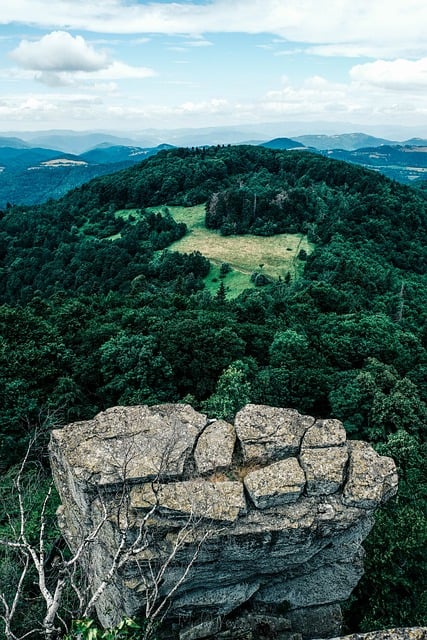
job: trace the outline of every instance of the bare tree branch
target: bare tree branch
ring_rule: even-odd
[[[12,538],[0,540],[0,545],[14,550],[24,561],[11,603],[3,591],[0,595],[0,603],[3,609],[0,618],[3,622],[7,640],[21,640],[35,633],[42,633],[47,640],[52,640],[68,628],[61,611],[66,588],[72,591],[77,600],[77,618],[88,618],[107,588],[124,565],[130,561],[134,562],[139,569],[145,593],[145,610],[146,624],[140,640],[148,640],[157,622],[162,621],[173,596],[185,580],[196,561],[202,546],[212,532],[207,528],[200,536],[200,518],[196,518],[191,509],[172,543],[168,542],[155,564],[150,559],[141,561],[139,557],[152,547],[154,543],[151,520],[160,507],[161,487],[160,480],[165,470],[163,466],[173,459],[176,443],[172,442],[164,450],[164,458],[151,485],[153,498],[144,512],[136,517],[131,508],[130,494],[131,488],[128,478],[129,466],[132,461],[132,445],[129,446],[121,463],[120,476],[123,480],[120,491],[113,501],[112,506],[107,507],[108,491],[99,486],[97,495],[93,500],[95,518],[91,529],[71,551],[71,557],[67,558],[61,550],[57,556],[54,571],[49,573],[46,548],[48,529],[47,513],[53,490],[53,482],[49,485],[40,510],[37,543],[32,543],[27,534],[28,519],[25,502],[24,475],[29,463],[31,450],[35,446],[37,434],[31,439],[15,480],[19,513],[19,528],[11,526]],[[113,517],[119,533],[117,547],[97,585],[89,584],[78,568],[84,565],[83,559],[93,545],[101,542],[103,529]],[[45,605],[44,616],[39,628],[35,627],[18,637],[12,629],[19,605],[23,602],[25,580],[31,567],[36,571],[38,589]],[[161,589],[168,571],[180,550],[189,545],[194,545],[190,556],[186,561],[181,574],[163,595]],[[192,535],[198,527],[197,537]]]

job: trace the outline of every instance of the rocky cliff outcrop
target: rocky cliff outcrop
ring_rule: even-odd
[[[97,603],[97,614],[105,626],[116,623],[124,615],[134,616],[139,610],[154,612],[159,603],[181,638],[228,637],[242,624],[273,627],[276,638],[338,636],[341,620],[339,603],[348,598],[363,573],[363,541],[372,527],[374,510],[397,491],[397,476],[393,460],[380,456],[366,443],[346,440],[345,430],[339,420],[317,420],[293,410],[247,404],[237,415],[233,426],[221,420],[211,420],[186,405],[114,407],[88,421],[71,424],[52,433],[50,448],[52,470],[62,503],[58,514],[64,535],[73,550],[97,528],[96,539],[88,545],[82,561],[93,591],[115,566],[112,576]]]

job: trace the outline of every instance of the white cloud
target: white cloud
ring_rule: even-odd
[[[47,120],[53,124],[58,123],[61,127],[72,116],[75,121],[87,119],[94,111],[100,117],[99,109],[102,108],[102,102],[99,96],[94,96],[86,94],[76,94],[65,97],[59,94],[50,94],[42,97],[31,95],[26,97],[18,96],[11,96],[1,101],[0,106],[0,122],[8,123],[14,123],[37,128],[39,122],[42,126]]]
[[[214,98],[207,101],[193,102],[195,101],[189,101],[182,104],[176,108],[176,112],[182,114],[190,114],[207,113],[211,114],[222,113],[229,113],[230,109],[230,105],[227,100],[219,98]]]
[[[293,48],[291,49],[287,49],[278,51],[273,54],[276,56],[291,56],[298,55],[303,53],[307,53],[307,49],[297,48]]]
[[[404,91],[413,90],[427,91],[427,57],[423,58],[415,61],[404,59],[399,59],[392,61],[378,60],[374,62],[355,66],[350,71],[350,75],[353,80],[363,83],[387,89]]]
[[[99,70],[92,73],[82,72],[84,71],[76,73],[76,78],[102,80],[116,80],[139,79],[143,79],[155,76],[156,74],[153,69],[146,67],[139,67],[128,65],[119,61],[114,61],[105,68]]]
[[[44,36],[39,40],[31,42],[24,39],[10,55],[24,70],[7,70],[8,77],[23,78],[23,74],[50,87],[71,86],[93,83],[96,88],[98,81],[114,81],[134,79],[144,79],[156,75],[154,70],[142,66],[138,67],[129,65],[119,61],[110,59],[105,52],[97,51],[80,36],[74,37],[64,31],[57,31]]]
[[[192,118],[195,115],[202,114],[210,116],[217,114],[228,114],[234,109],[234,105],[230,104],[226,99],[217,98],[213,98],[209,100],[193,101],[189,101],[176,105],[166,105],[154,104],[134,106],[128,105],[112,106],[108,108],[108,112],[116,117],[125,118],[145,117],[156,118],[162,120],[166,117],[171,116],[179,116]]]
[[[190,47],[201,47],[212,46],[213,43],[203,38],[194,38],[196,39],[184,41],[185,46]]]
[[[378,57],[393,58],[396,54],[396,47],[392,44],[382,42],[378,41],[376,45],[372,43],[350,43],[318,45],[310,46],[299,51],[311,55],[315,55],[325,57],[340,57],[349,58],[372,57]],[[413,52],[406,51],[406,54],[417,55],[417,46]]]
[[[408,89],[403,95],[401,91],[386,90],[383,86],[370,84],[354,80],[348,83],[341,83],[331,82],[319,76],[314,76],[299,85],[293,85],[285,81],[284,86],[280,89],[268,92],[261,102],[260,107],[265,117],[269,116],[298,118],[310,120],[322,120],[334,122],[345,120],[363,124],[370,123],[380,124],[398,119],[416,124],[424,121],[427,113],[427,98],[420,98],[418,91],[412,92]]]
[[[57,0],[53,3],[49,0],[15,0],[1,9],[0,23],[25,23],[37,26],[66,29],[80,29],[103,33],[124,33],[145,34],[154,33],[177,34],[197,34],[223,32],[270,33],[292,42],[307,43],[314,46],[313,52],[319,55],[331,55],[332,47],[336,46],[349,55],[364,55],[377,56],[378,51],[388,51],[391,57],[420,55],[425,49],[425,26],[427,22],[427,3],[423,0],[362,0],[236,0],[213,0],[208,3],[198,4],[184,1],[142,3],[136,0]]]
[[[116,89],[117,85],[114,81],[144,79],[155,76],[155,72],[151,69],[144,67],[135,67],[116,61],[104,69],[92,72],[79,71],[74,73],[66,72],[55,73],[53,72],[39,72],[34,74],[34,79],[50,87],[70,87],[87,86],[97,89],[99,85],[99,81],[103,81],[105,86],[112,86]]]
[[[215,97],[170,103],[130,94],[125,96],[118,92],[115,84],[97,80],[88,91],[82,92],[74,89],[73,93],[52,92],[41,96],[32,95],[3,97],[0,101],[0,125],[9,130],[15,126],[30,128],[39,128],[41,124],[48,122],[50,127],[67,127],[67,123],[73,122],[73,128],[97,128],[101,122],[104,128],[134,128],[137,121],[140,127],[169,127],[220,126],[234,124],[273,122],[305,123],[329,122],[333,128],[340,128],[340,122],[374,126],[395,125],[404,122],[419,126],[425,123],[427,115],[427,101],[420,99],[420,94],[397,92],[354,81],[347,83],[333,83],[320,76],[314,76],[299,85],[285,78],[282,87],[246,102],[227,99],[220,94]]]
[[[17,48],[10,53],[10,57],[23,68],[46,72],[75,71],[97,71],[105,68],[110,64],[106,52],[97,51],[86,42],[83,37],[79,36],[74,37],[65,31],[55,31],[44,36],[40,40],[34,41],[22,40]]]

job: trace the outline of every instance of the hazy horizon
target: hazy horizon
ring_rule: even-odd
[[[222,140],[226,143],[232,141],[233,143],[259,141],[280,137],[287,138],[306,136],[339,136],[348,134],[364,134],[378,138],[383,138],[391,141],[400,142],[413,138],[425,138],[427,133],[423,127],[411,126],[373,126],[369,124],[358,126],[351,123],[339,123],[335,126],[331,123],[294,123],[267,122],[255,124],[229,125],[219,126],[193,127],[133,128],[93,128],[89,129],[61,128],[45,128],[0,130],[0,137],[16,137],[28,142],[40,137],[57,136],[78,137],[98,135],[107,137],[128,138],[130,142],[145,138],[173,144],[175,139],[194,138],[196,145],[198,140],[207,137],[218,143]]]

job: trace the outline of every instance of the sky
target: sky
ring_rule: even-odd
[[[1,0],[0,23],[0,132],[56,129],[130,131],[271,123],[287,123],[290,132],[321,133],[321,127],[335,133],[351,130],[374,132],[411,127],[414,134],[427,138],[427,0],[185,0],[149,2],[142,0]]]

